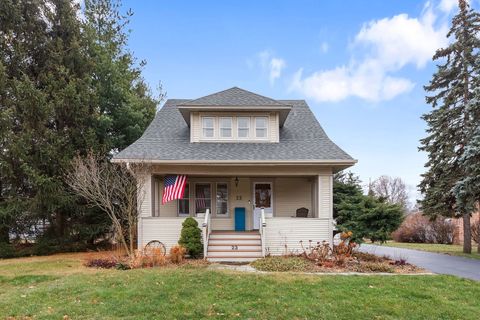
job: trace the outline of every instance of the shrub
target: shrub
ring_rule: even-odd
[[[394,269],[389,265],[384,263],[376,262],[364,262],[366,263],[359,264],[357,267],[357,271],[360,272],[378,272],[393,273]]]
[[[431,237],[434,243],[447,244],[452,244],[454,239],[455,227],[453,223],[449,220],[439,217],[435,220],[430,223],[431,227]]]
[[[0,242],[0,258],[11,258],[16,257],[16,253],[15,249],[13,245],[5,242]]]
[[[302,257],[286,256],[272,256],[256,260],[250,264],[258,270],[262,271],[277,272],[286,272],[291,271],[298,272],[302,272],[310,270],[314,266],[309,261]]]
[[[186,250],[187,249],[180,245],[175,245],[177,246],[173,246],[170,250],[170,259],[172,262],[173,263],[177,264],[182,262],[184,259],[186,251]]]
[[[109,269],[117,267],[117,263],[118,264],[116,260],[111,258],[97,258],[95,259],[91,259],[87,261],[84,265],[87,267]]]
[[[380,262],[384,260],[384,258],[382,258],[373,254],[361,252],[359,252],[358,251],[353,253],[353,256],[359,260],[359,261],[370,262]]]
[[[202,234],[201,230],[198,227],[198,223],[193,217],[189,217],[182,223],[182,227],[180,239],[178,243],[186,249],[188,254],[193,258],[199,258],[203,253],[203,246],[201,238]]]
[[[404,221],[398,229],[394,232],[392,234],[393,239],[398,242],[423,243],[437,243],[450,244],[453,242],[454,230],[454,226],[450,221],[440,217],[433,221],[432,221],[427,217],[420,214],[410,214]]]
[[[162,254],[146,254],[138,250],[134,252],[134,256],[131,260],[130,265],[131,268],[142,268],[149,267],[162,266],[167,264],[167,260],[165,256]]]

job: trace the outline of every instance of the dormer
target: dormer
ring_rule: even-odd
[[[292,107],[270,98],[259,95],[233,86],[233,88],[176,105],[190,129],[190,142],[217,142],[254,143],[279,143],[279,130],[283,125]]]

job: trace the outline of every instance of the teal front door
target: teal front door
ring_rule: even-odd
[[[246,223],[246,209],[242,207],[237,207],[234,212],[235,230],[236,231],[245,231]]]

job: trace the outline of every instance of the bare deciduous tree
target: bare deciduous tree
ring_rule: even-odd
[[[408,212],[408,198],[407,189],[406,185],[402,179],[398,177],[392,177],[383,175],[371,183],[370,187],[372,192],[378,197],[384,198],[388,203],[401,205],[404,210]]]
[[[66,181],[71,188],[79,195],[83,197],[93,206],[99,207],[111,220],[115,238],[125,250],[129,257],[134,256],[134,245],[133,241],[136,233],[137,220],[138,216],[138,209],[141,205],[145,196],[144,192],[137,192],[137,190],[144,190],[145,180],[146,176],[145,165],[141,164],[130,165],[126,164],[113,164],[92,154],[85,157],[75,157],[72,163],[71,171],[66,174]]]

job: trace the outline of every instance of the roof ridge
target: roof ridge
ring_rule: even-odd
[[[215,105],[219,103],[215,102],[208,102],[209,99],[214,100],[216,98],[227,99],[229,98],[221,95],[232,92],[235,94],[244,94],[248,97],[249,96],[253,96],[258,99],[265,100],[271,103],[262,103],[262,105],[281,106],[289,106],[279,101],[272,98],[261,95],[236,86],[230,88],[223,90],[201,97],[194,99],[178,104],[179,106],[198,105],[211,105],[209,104]]]

